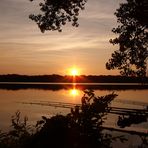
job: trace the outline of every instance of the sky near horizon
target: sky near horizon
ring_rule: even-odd
[[[119,3],[121,3],[125,0],[88,0],[86,5],[85,10],[80,12],[79,21],[80,26],[76,28],[69,25],[64,26],[62,33],[55,31],[41,33],[39,29],[35,23],[28,18],[29,14],[37,12],[39,7],[37,6],[39,0],[35,0],[32,4],[29,0],[0,0],[0,17],[1,21],[0,26],[0,74],[10,74],[10,73],[34,75],[35,74],[60,74],[64,75],[67,74],[68,69],[74,66],[80,70],[80,74],[90,75],[105,75],[120,74],[116,70],[110,71],[106,70],[105,64],[111,56],[111,54],[117,47],[115,47],[108,41],[116,36],[111,32],[112,28],[117,26],[116,19],[114,15],[115,10],[119,7]]]

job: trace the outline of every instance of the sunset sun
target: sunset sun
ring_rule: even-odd
[[[76,76],[74,75],[78,75],[78,70],[76,69],[72,69],[71,71],[71,75]]]
[[[78,68],[73,68],[69,69],[69,74],[73,76],[75,76],[79,75],[79,71]]]

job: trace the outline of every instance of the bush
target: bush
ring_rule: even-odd
[[[95,96],[93,91],[85,91],[84,95],[81,100],[81,105],[76,107],[72,108],[70,113],[64,116],[62,115],[57,115],[50,118],[42,117],[42,120],[38,121],[37,122],[36,126],[32,126],[27,124],[27,120],[26,116],[21,122],[20,116],[20,112],[16,112],[15,116],[12,117],[12,125],[13,129],[11,129],[8,133],[4,133],[0,132],[0,148],[42,148],[50,147],[55,148],[59,147],[68,148],[87,148],[110,147],[113,140],[119,139],[124,141],[125,139],[122,137],[112,137],[112,135],[104,132],[103,131],[102,125],[105,120],[105,117],[110,110],[110,103],[117,95],[113,93],[105,96],[97,97]]]

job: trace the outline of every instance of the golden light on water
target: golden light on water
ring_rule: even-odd
[[[76,89],[74,88],[70,90],[70,95],[73,96],[78,96],[79,95],[79,91]]]

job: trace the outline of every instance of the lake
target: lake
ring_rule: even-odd
[[[113,101],[111,105],[116,107],[139,108],[145,108],[148,104],[148,85],[144,85],[128,83],[117,84],[113,83],[110,84],[106,83],[91,83],[77,84],[65,83],[67,84],[61,83],[0,83],[0,129],[7,130],[11,123],[11,116],[14,115],[17,110],[21,111],[22,117],[26,115],[29,119],[29,123],[34,123],[42,117],[40,116],[50,116],[58,114],[64,114],[69,113],[70,109],[48,106],[39,105],[35,104],[40,102],[45,104],[49,102],[55,102],[72,103],[76,104],[81,103],[81,98],[83,95],[85,89],[93,89],[96,96],[100,96],[109,94],[113,92],[118,94],[117,98]],[[139,125],[134,125],[130,128],[144,131],[148,131],[148,123],[143,123]],[[109,120],[106,125],[116,126],[115,120],[116,121],[118,116],[114,117],[112,114],[111,118],[114,120]]]

